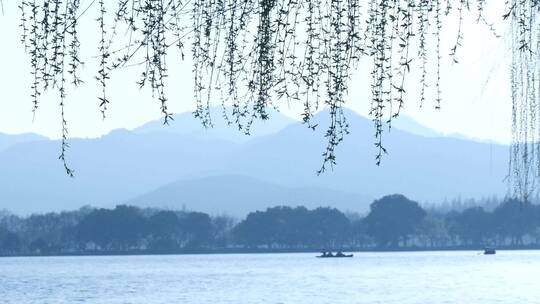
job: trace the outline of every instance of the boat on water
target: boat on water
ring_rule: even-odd
[[[496,254],[496,252],[495,248],[485,248],[484,251],[484,255],[492,255]]]
[[[322,255],[316,257],[319,258],[344,258],[348,257],[349,258],[353,257],[353,254],[344,254],[340,251],[335,254],[332,254],[332,252],[322,252]]]

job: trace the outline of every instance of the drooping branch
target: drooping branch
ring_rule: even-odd
[[[526,200],[537,193],[537,185],[540,175],[540,116],[538,103],[540,84],[540,56],[538,51],[540,46],[539,1],[514,0],[509,3],[508,13],[504,17],[509,18],[512,25],[512,61],[511,74],[512,112],[512,141],[509,178],[513,187],[512,195]]]
[[[464,36],[463,21],[466,14],[475,10],[475,19],[493,31],[493,25],[484,18],[486,0],[364,0],[284,0],[117,0],[115,8],[105,0],[94,0],[82,9],[80,0],[21,0],[21,39],[30,58],[32,81],[30,88],[34,112],[39,108],[40,96],[45,90],[58,89],[62,119],[62,152],[60,157],[67,171],[71,173],[65,157],[68,130],[64,106],[67,99],[65,91],[66,75],[74,86],[82,85],[79,31],[80,18],[94,7],[100,33],[96,79],[101,88],[98,95],[99,107],[104,117],[111,102],[106,95],[107,85],[115,70],[128,66],[138,66],[141,70],[137,83],[150,89],[159,104],[165,124],[171,119],[166,91],[168,72],[167,60],[173,47],[183,60],[185,45],[190,45],[193,64],[195,114],[207,128],[212,126],[210,106],[215,103],[221,104],[226,121],[248,135],[254,119],[270,119],[269,110],[291,105],[303,108],[302,120],[308,127],[315,128],[316,124],[311,121],[315,113],[324,107],[328,108],[329,125],[325,135],[327,141],[320,173],[336,164],[336,149],[349,131],[343,108],[349,102],[347,95],[351,77],[362,57],[371,60],[371,115],[375,131],[376,164],[380,164],[385,153],[383,134],[405,106],[407,76],[414,68],[418,69],[420,104],[441,108],[441,64],[446,51],[440,49],[444,23],[448,18],[458,26],[455,43],[448,53],[451,60],[458,63],[458,51]],[[511,79],[512,89],[513,141],[509,176],[515,188],[514,194],[523,197],[529,196],[540,175],[540,138],[538,124],[539,55],[538,0],[508,0],[508,8],[503,17],[510,20],[512,27],[513,58]],[[433,90],[436,99],[429,101],[428,90]]]

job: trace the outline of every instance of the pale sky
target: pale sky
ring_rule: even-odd
[[[501,21],[504,4],[501,0],[497,7],[489,8],[488,19],[495,21],[495,25],[502,38],[496,38],[485,26],[474,22],[475,13],[470,14],[463,24],[465,35],[462,48],[458,52],[460,64],[453,64],[447,55],[455,39],[456,21],[444,25],[442,47],[442,110],[436,111],[429,99],[423,108],[419,108],[418,78],[412,73],[407,80],[409,84],[406,108],[403,113],[424,125],[444,134],[458,133],[477,139],[508,142],[510,137],[510,118],[511,112],[509,76],[510,52],[507,23]],[[117,128],[132,129],[148,121],[160,118],[159,104],[147,90],[140,91],[135,83],[140,72],[136,67],[111,74],[109,97],[111,101],[107,119],[103,122],[98,106],[96,82],[93,78],[97,69],[96,60],[98,35],[94,12],[81,17],[82,57],[86,64],[83,73],[84,85],[76,90],[69,90],[66,111],[72,137],[97,137]],[[0,17],[1,39],[0,57],[2,70],[0,74],[0,133],[14,134],[32,132],[58,139],[60,133],[58,100],[55,91],[42,96],[40,106],[34,121],[31,109],[29,61],[20,42],[18,1],[4,1],[5,15]],[[175,57],[169,60],[170,76],[168,83],[169,107],[172,112],[184,112],[194,109],[192,67],[189,57],[183,63]],[[361,114],[366,115],[370,105],[370,66],[364,60],[354,75],[350,85],[351,89],[347,98],[349,107]],[[285,114],[294,116],[295,109],[282,108]],[[90,0],[82,0],[82,8],[87,5]],[[186,51],[188,55],[190,50],[188,44]]]

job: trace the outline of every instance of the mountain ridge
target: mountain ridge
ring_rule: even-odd
[[[504,179],[508,155],[508,146],[488,144],[452,138],[419,136],[394,128],[382,137],[389,154],[384,157],[380,168],[374,162],[375,153],[373,134],[373,122],[346,109],[351,132],[336,149],[337,166],[319,176],[315,175],[322,163],[322,153],[326,145],[324,134],[329,121],[326,112],[317,113],[313,120],[320,126],[314,131],[299,123],[277,124],[269,128],[276,131],[262,136],[253,135],[248,141],[234,142],[226,135],[206,136],[200,132],[184,134],[158,130],[149,132],[118,130],[96,139],[73,139],[67,156],[70,166],[76,170],[74,179],[67,178],[58,161],[59,142],[48,140],[16,144],[0,152],[0,197],[1,207],[23,214],[77,208],[83,205],[109,206],[129,201],[144,196],[177,181],[200,180],[212,176],[243,176],[278,187],[275,193],[286,193],[288,188],[300,189],[307,194],[311,188],[346,197],[345,193],[358,195],[358,205],[366,205],[362,198],[374,198],[391,193],[402,193],[416,200],[435,202],[458,196],[475,198],[490,195],[504,195]],[[261,185],[259,196],[264,197],[264,189]],[[233,213],[235,209],[231,202],[230,208]],[[248,202],[238,202],[240,206]]]
[[[330,206],[346,211],[366,213],[373,198],[354,193],[350,193],[315,187],[305,188],[286,187],[251,177],[231,174],[231,175],[208,176],[203,178],[177,181],[167,184],[140,196],[127,200],[126,203],[139,206],[169,208],[181,206],[190,210],[202,211],[211,214],[226,213],[241,217],[246,216],[248,212],[259,211],[277,205],[287,205],[292,206],[301,205],[311,208],[323,206]],[[213,191],[205,191],[208,187]],[[234,211],[230,206],[234,205]]]

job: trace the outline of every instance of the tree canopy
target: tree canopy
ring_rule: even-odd
[[[387,196],[375,201],[371,204],[370,213],[366,219],[368,227],[368,233],[375,236],[375,240],[380,247],[390,246],[397,247],[400,241],[406,244],[409,236],[417,232],[423,219],[427,213],[421,208],[417,202],[412,201],[401,195],[396,194]]]
[[[140,76],[135,80],[142,87],[150,87],[159,104],[165,123],[173,118],[168,109],[167,81],[168,73],[167,59],[171,52],[183,58],[187,49],[191,51],[196,107],[194,114],[204,126],[211,127],[210,104],[219,100],[224,107],[223,114],[229,123],[247,134],[254,119],[270,119],[268,109],[278,108],[281,102],[298,104],[303,107],[302,121],[309,127],[316,127],[310,120],[321,107],[329,107],[330,124],[325,134],[327,141],[319,174],[336,163],[335,149],[349,130],[343,107],[349,102],[346,97],[351,76],[361,58],[372,60],[371,81],[371,116],[373,120],[376,152],[375,161],[379,165],[386,150],[382,140],[383,132],[399,114],[405,103],[407,74],[413,69],[418,68],[421,104],[427,103],[427,90],[433,87],[435,98],[431,103],[436,109],[441,107],[441,58],[447,53],[456,62],[465,30],[461,27],[465,13],[474,14],[478,21],[493,29],[483,14],[487,0],[365,0],[281,0],[118,0],[114,2],[95,0],[83,4],[80,0],[20,0],[22,42],[30,59],[32,70],[31,99],[37,111],[42,92],[53,89],[58,92],[60,102],[62,141],[60,157],[68,174],[73,174],[65,159],[68,146],[68,125],[64,109],[67,85],[80,86],[84,81],[78,76],[84,59],[80,57],[79,27],[83,16],[93,7],[98,6],[96,19],[100,36],[98,43],[98,64],[95,77],[100,86],[97,105],[105,118],[110,101],[107,95],[107,84],[114,71],[127,66],[140,66]],[[531,195],[540,173],[540,155],[538,93],[539,65],[538,61],[539,32],[537,18],[540,7],[538,0],[508,0],[505,11],[499,15],[511,24],[512,58],[511,74],[513,133],[509,179],[514,187],[513,195],[526,198]],[[459,25],[454,46],[449,50],[442,50],[443,20],[446,16]],[[432,84],[428,83],[428,67],[434,75]]]
[[[239,221],[226,215],[212,216],[198,212],[143,208],[121,205],[111,209],[97,209],[85,207],[78,210],[34,215],[23,217],[0,211],[0,256],[9,255],[138,253],[238,252],[269,251],[366,250],[463,249],[481,249],[485,246],[496,246],[500,248],[540,248],[540,205],[511,200],[499,201],[495,205],[483,200],[461,209],[446,210],[440,207],[425,209],[402,195],[389,195],[373,202],[370,212],[365,216],[349,212],[345,213],[333,208],[325,207],[310,210],[304,207],[294,207],[280,206],[252,212]]]

